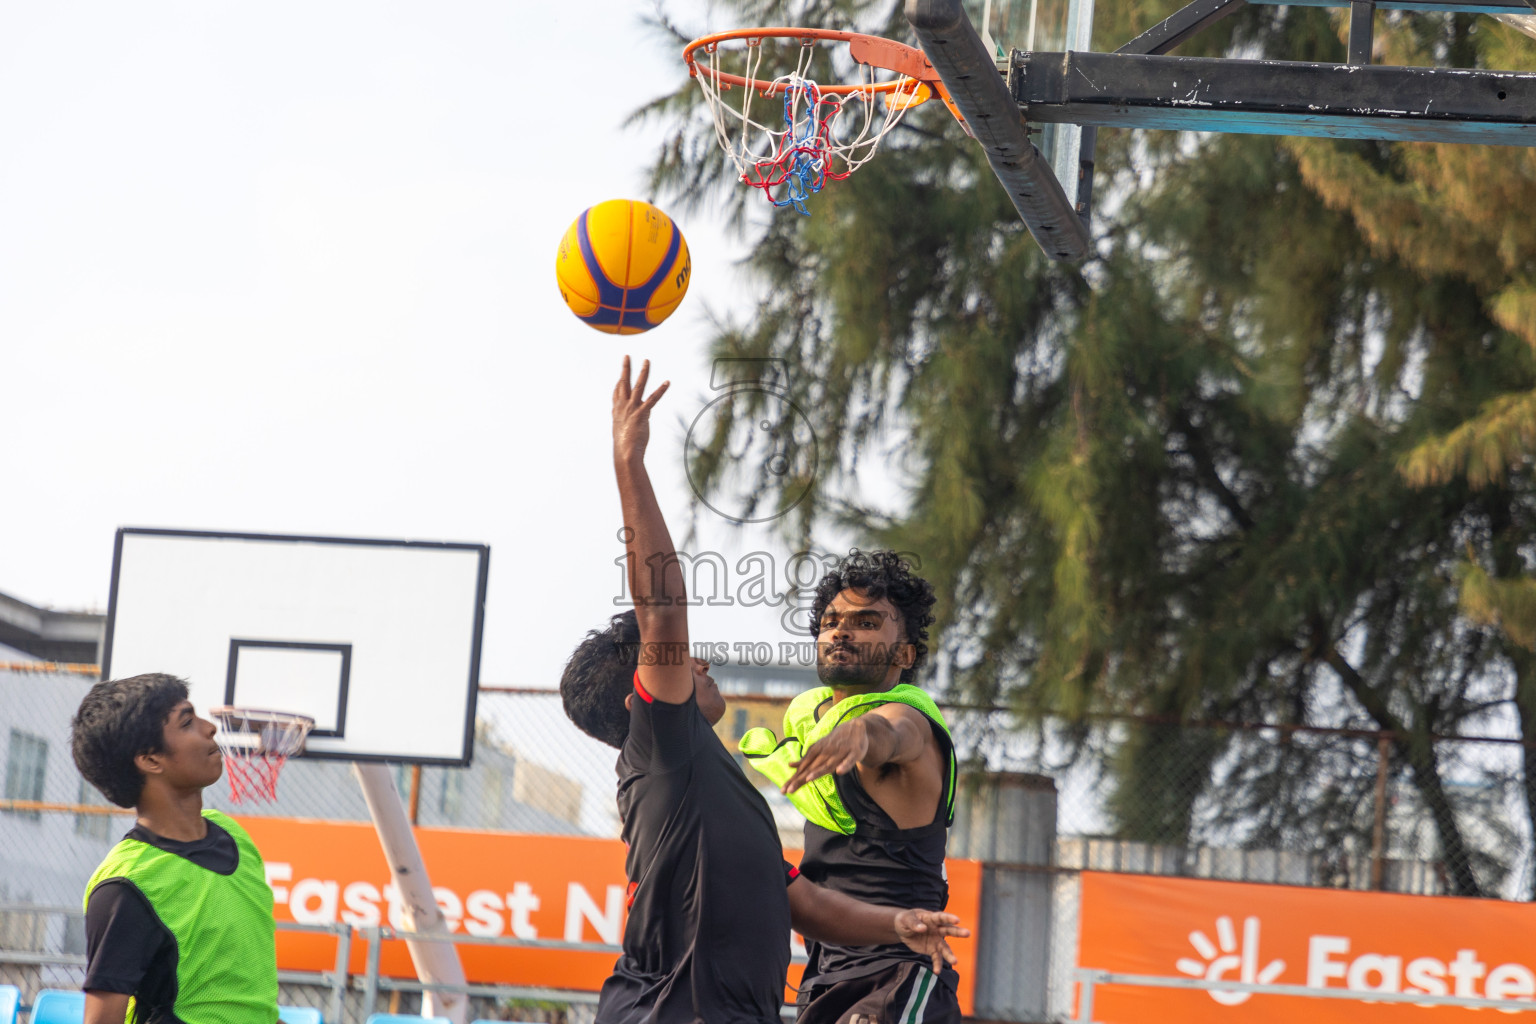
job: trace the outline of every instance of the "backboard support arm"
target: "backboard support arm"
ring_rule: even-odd
[[[1013,52],[1010,80],[1015,100],[1028,121],[1119,127],[1536,147],[1536,73],[1439,68],[1336,64],[1082,52]]]
[[[972,132],[1020,216],[1043,251],[1057,260],[1078,261],[1090,254],[1089,232],[1051,168],[1030,140],[1017,103],[998,72],[996,58],[988,52],[958,0],[907,0],[906,17],[918,36],[919,43]]]
[[[1194,0],[1161,22],[1121,46],[1116,53],[1160,55],[1165,54],[1198,32],[1233,13],[1245,5],[1246,0]],[[1085,226],[1091,223],[1092,198],[1096,157],[1097,125],[1084,125],[1079,148],[1079,176],[1075,209]],[[1010,74],[1010,89],[1014,85]]]

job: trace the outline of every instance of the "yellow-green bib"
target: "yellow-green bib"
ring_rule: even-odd
[[[782,741],[769,729],[761,727],[750,730],[740,739],[739,750],[746,756],[748,764],[781,787],[792,776],[805,751],[847,719],[859,716],[883,704],[902,703],[915,708],[949,735],[948,727],[935,701],[919,688],[903,683],[882,692],[853,695],[841,700],[817,720],[816,709],[834,696],[831,687],[819,687],[798,695],[785,711]],[[834,773],[820,777],[789,795],[790,802],[810,821],[826,829],[852,835],[857,825],[839,797]],[[946,825],[952,820],[957,767],[951,743],[948,756],[945,808]]]
[[[107,879],[124,879],[138,888],[177,943],[177,990],[173,1013],[186,1024],[276,1024],[278,991],[274,941],[273,899],[259,853],[247,833],[228,816],[205,808],[202,815],[231,834],[239,851],[239,865],[228,877],[194,864],[185,858],[136,839],[124,839],[110,851],[87,885],[84,902],[88,905],[91,892]],[[130,1000],[129,1020],[137,1020],[136,1008]]]

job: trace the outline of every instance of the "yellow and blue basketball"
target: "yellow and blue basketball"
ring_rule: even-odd
[[[662,322],[677,309],[687,290],[692,267],[688,247],[679,229],[666,214],[644,201],[619,199],[602,202],[584,211],[564,234],[558,251],[556,268],[561,297],[578,317],[599,331],[623,335],[642,333]]]

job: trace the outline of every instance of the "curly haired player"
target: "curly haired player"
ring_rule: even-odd
[[[618,790],[631,903],[620,957],[599,998],[597,1024],[777,1024],[789,958],[790,923],[808,937],[836,942],[892,944],[937,966],[953,956],[943,938],[968,934],[951,914],[891,907],[888,901],[861,901],[814,886],[786,865],[768,805],[712,731],[726,707],[704,661],[690,658],[687,611],[681,568],[644,465],[651,409],[668,387],[664,383],[646,398],[647,363],[631,387],[628,358],[613,396],[614,461],[625,525],[634,611],[614,617],[608,630],[591,632],[572,655],[560,682],[565,711],[581,730],[619,749]]]
[[[927,628],[933,621],[934,589],[895,551],[854,551],[822,578],[811,609],[820,687],[797,696],[785,713],[783,743],[767,729],[751,730],[740,742],[750,764],[776,782],[807,819],[801,869],[807,878],[834,891],[871,903],[943,910],[949,895],[944,869],[947,830],[952,820],[957,767],[947,726],[934,700],[911,683],[927,654]],[[961,1020],[955,971],[897,944],[866,945],[814,942],[799,994],[800,1024],[845,1024],[873,1020],[885,1024],[949,1024]]]

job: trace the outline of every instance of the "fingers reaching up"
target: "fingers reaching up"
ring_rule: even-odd
[[[625,460],[643,457],[649,438],[649,420],[651,411],[670,386],[670,381],[665,381],[647,396],[645,390],[650,375],[650,365],[648,359],[642,363],[638,376],[631,385],[631,361],[627,354],[623,360],[621,374],[613,391],[613,430],[615,460]]]

